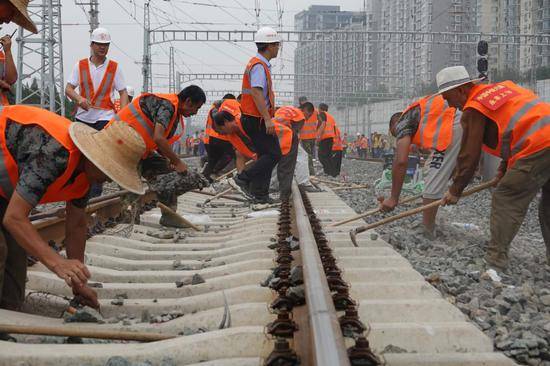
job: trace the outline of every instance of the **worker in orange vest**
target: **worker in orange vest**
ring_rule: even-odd
[[[232,144],[229,142],[227,137],[215,131],[213,127],[212,115],[218,110],[223,101],[228,99],[237,100],[233,94],[226,94],[220,101],[214,102],[208,113],[207,117],[205,133],[206,134],[205,145],[207,156],[207,162],[202,173],[208,179],[213,181],[211,175],[216,174],[222,170],[235,159],[235,153]]]
[[[77,103],[78,107],[75,117],[75,121],[86,123],[97,130],[101,130],[115,115],[115,107],[111,96],[115,90],[120,94],[120,107],[124,108],[128,103],[128,96],[122,70],[117,62],[107,58],[111,39],[110,33],[104,28],[97,28],[91,33],[90,44],[91,56],[80,60],[74,67],[66,85],[65,95]],[[80,89],[78,94],[76,88]]]
[[[146,191],[138,173],[138,163],[146,147],[141,137],[126,124],[118,123],[99,132],[82,123],[72,123],[67,119],[49,111],[29,106],[16,105],[0,107],[0,148],[2,152],[0,186],[0,243],[0,307],[12,310],[19,310],[24,301],[27,266],[27,254],[35,257],[71,287],[74,294],[79,296],[82,303],[94,307],[99,307],[96,293],[86,285],[90,272],[83,263],[87,232],[86,209],[90,184],[112,180],[131,192],[141,195]],[[37,204],[66,201],[66,231],[65,243],[67,259],[56,253],[40,235],[29,219],[30,212]]]
[[[292,182],[295,170],[298,152],[298,148],[300,141],[299,134],[303,127],[305,122],[305,115],[300,109],[290,105],[277,108],[273,120],[284,125],[292,130],[292,140],[290,152],[282,157],[277,166],[277,178],[279,186],[280,196],[281,200],[290,199]]]
[[[319,106],[319,116],[318,116],[320,123],[317,132],[318,154],[319,160],[322,164],[324,173],[331,176],[332,168],[332,148],[335,131],[334,127],[336,124],[334,117],[328,113],[328,105],[322,102]]]
[[[128,104],[128,99],[124,77],[118,63],[107,58],[111,37],[108,31],[104,28],[97,28],[91,33],[90,44],[91,56],[80,60],[74,67],[66,85],[65,94],[78,105],[75,117],[75,121],[86,123],[96,130],[101,130],[115,114],[115,107],[112,96],[114,90],[119,92],[121,109]],[[96,197],[102,193],[102,185],[92,187],[91,197]],[[76,92],[75,88],[79,88],[79,93]]]
[[[461,112],[448,106],[440,95],[433,95],[419,99],[406,108],[403,112],[395,113],[390,119],[389,131],[397,139],[396,148],[392,171],[392,187],[390,196],[381,202],[382,211],[391,211],[397,206],[408,167],[410,148],[413,144],[432,151],[430,158],[425,165],[428,169],[425,179],[425,188],[423,192],[423,204],[427,204],[441,199],[446,191],[449,179],[453,171],[460,146],[461,136],[460,118]],[[434,237],[435,222],[438,208],[436,207],[431,209],[423,211],[423,234],[430,238]]]
[[[308,154],[308,158],[309,174],[314,177],[315,171],[313,162],[315,154],[315,149],[317,134],[317,128],[319,123],[318,118],[318,111],[314,108],[313,104],[308,101],[306,96],[301,96],[299,99],[299,106],[305,114],[304,107],[306,103],[310,104],[305,108],[312,111],[307,113],[306,120],[302,129],[299,136],[301,141],[302,146]]]
[[[538,192],[543,190],[539,206],[539,218],[543,238],[546,244],[547,264],[550,263],[550,105],[530,90],[521,87],[510,81],[506,81],[494,84],[478,84],[479,79],[471,79],[464,66],[455,66],[442,69],[436,76],[439,91],[450,106],[462,110],[461,124],[464,128],[463,137],[452,184],[442,200],[444,204],[456,204],[477,168],[482,148],[491,154],[503,158],[497,176],[500,180],[492,195],[490,226],[491,238],[488,245],[485,259],[488,264],[499,269],[507,268],[509,260],[508,255],[510,244],[522,224],[529,205]]]
[[[271,67],[270,60],[277,57],[281,39],[275,30],[269,27],[262,27],[256,32],[254,41],[257,47],[258,53],[249,60],[245,69],[242,82],[242,98],[240,103],[242,112],[242,125],[250,139],[258,156],[257,160],[241,173],[233,178],[235,184],[239,186],[241,190],[254,197],[259,201],[269,201],[269,187],[272,170],[282,157],[276,134],[276,127],[272,120],[274,114],[275,102],[271,76]]]
[[[340,130],[336,124],[334,126],[334,136],[333,140],[331,160],[332,160],[331,165],[331,176],[335,177],[340,176],[343,153],[344,149],[344,145]]]
[[[250,147],[241,141],[253,141],[246,132],[242,123],[242,118],[239,106],[234,100],[227,100],[223,102],[218,111],[213,117],[213,119],[220,133],[228,136],[236,149],[245,151],[245,147],[253,153],[257,154],[255,143]],[[278,143],[279,152],[281,156],[285,156],[291,152],[293,139],[292,129],[286,126],[277,120],[273,119],[276,136]],[[252,195],[238,185],[230,179],[229,184],[241,192],[244,196],[252,200],[253,203],[263,204],[266,203],[274,203],[269,197],[258,197]],[[251,167],[246,167],[240,174],[246,173]],[[292,178],[293,170],[291,173]]]

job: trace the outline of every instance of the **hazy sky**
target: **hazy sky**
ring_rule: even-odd
[[[150,0],[151,16],[151,29],[217,30],[256,30],[255,0]],[[185,73],[242,73],[246,62],[256,51],[254,44],[213,42],[175,42],[152,46],[153,87],[155,92],[166,92],[168,85],[168,57],[169,47],[173,46],[175,51],[176,70]],[[99,11],[100,26],[107,28],[111,33],[113,41],[108,56],[120,63],[127,83],[140,92],[142,84],[141,64],[143,49],[143,10],[145,0],[100,0]],[[79,59],[89,56],[89,28],[87,14],[76,2],[86,2],[86,0],[62,0],[62,5],[64,77],[65,83],[74,65]],[[364,5],[362,0],[342,0],[338,1],[318,0],[314,1],[298,0],[281,0],[283,10],[282,25],[286,31],[294,28],[294,15],[312,5],[340,5],[342,10],[360,11]],[[282,49],[282,53],[273,63],[275,73],[292,73],[295,43],[284,43]],[[260,23],[278,28],[278,17],[275,0],[260,0]],[[235,81],[197,81],[193,82],[208,90],[239,91],[241,84],[240,80]],[[274,86],[276,90],[292,90],[292,83],[287,81]],[[10,35],[16,27],[11,24],[5,26],[0,32]],[[17,47],[14,41],[14,57],[17,57]]]
[[[218,29],[231,30],[256,29],[255,23],[254,0],[151,0],[151,18],[152,28],[179,29]],[[204,43],[194,42],[175,42],[153,46],[153,82],[155,91],[166,91],[168,82],[168,50],[171,45],[175,50],[176,69],[181,72],[193,73],[212,72],[220,73],[225,72],[240,73],[251,55],[255,53],[255,45],[243,43],[234,44],[215,42]],[[144,0],[100,0],[100,24],[111,31],[113,41],[109,55],[121,64],[128,84],[140,90],[142,82],[141,71],[141,64],[143,48],[143,29],[139,23],[143,23],[143,10]],[[89,53],[89,28],[86,15],[80,6],[75,5],[75,0],[63,0],[62,10],[65,78],[67,77],[75,62]],[[340,5],[343,10],[361,10],[363,1],[357,0],[326,1],[282,0],[284,29],[294,29],[294,14],[314,4],[325,5]],[[273,62],[275,72],[293,72],[293,57],[295,44],[288,43],[283,45],[282,56]],[[260,0],[260,21],[262,25],[277,26],[276,0]],[[209,82],[196,82],[210,90],[240,89],[240,81],[231,83]],[[277,86],[282,90],[291,90],[291,84]]]

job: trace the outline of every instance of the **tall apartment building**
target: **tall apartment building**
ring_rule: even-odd
[[[520,29],[522,34],[550,34],[550,0],[520,0]],[[520,48],[520,54],[519,67],[522,74],[527,74],[533,68],[550,67],[550,50],[548,46],[540,46],[522,45]]]
[[[323,102],[332,103],[349,103],[358,93],[365,92],[368,88],[370,80],[365,75],[376,72],[374,64],[374,50],[371,44],[367,43],[363,35],[355,37],[351,42],[342,42],[326,40],[322,41],[303,38],[295,52],[295,61],[294,65],[295,77],[294,87],[296,96],[301,95],[307,95],[309,99],[315,103]],[[324,31],[332,30],[343,31],[361,31],[367,29],[369,20],[373,21],[373,16],[368,17],[366,12],[341,11],[339,6],[326,6],[312,5],[307,9],[295,15],[295,28],[299,31],[319,30]]]
[[[473,70],[476,62],[475,53],[475,48],[470,45],[456,44],[407,43],[387,43],[381,45],[380,58],[379,62],[381,73],[390,76],[400,75],[400,78],[387,78],[385,84],[390,91],[411,95],[417,94],[423,86],[433,84],[437,72],[444,67],[462,64]],[[394,0],[387,0],[382,3],[381,15],[382,19],[380,31],[406,31],[419,33],[426,32],[474,32],[476,28],[476,21],[474,16],[478,0],[412,0],[408,1]]]

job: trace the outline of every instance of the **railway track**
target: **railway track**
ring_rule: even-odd
[[[60,316],[69,308],[70,290],[39,263],[29,268],[26,314],[0,310],[1,323],[26,329],[27,334],[13,334],[19,343],[0,341],[0,365],[220,365],[224,366],[343,365],[515,365],[512,361],[493,350],[492,342],[455,307],[440,296],[409,263],[373,232],[360,237],[357,248],[351,243],[348,233],[353,223],[330,229],[329,224],[354,215],[354,211],[328,189],[319,193],[303,193],[294,185],[292,202],[282,202],[280,207],[254,211],[245,203],[223,197],[204,205],[207,195],[190,191],[179,198],[178,212],[201,228],[200,232],[189,229],[172,230],[158,226],[160,210],[152,209],[140,214],[140,224],[129,227],[120,225],[88,239],[86,261],[92,274],[91,282],[100,296],[101,312],[91,316],[100,322],[67,322]],[[124,208],[119,196],[96,202],[89,219],[96,224],[117,216]],[[59,241],[62,236],[60,229],[63,217],[41,217],[35,224],[46,238]],[[142,340],[158,340],[152,343],[115,340],[128,337],[129,333]],[[53,330],[70,333],[72,337],[35,335],[29,333],[53,334]],[[110,335],[115,341],[92,340]],[[150,203],[155,197],[145,196],[142,203]]]

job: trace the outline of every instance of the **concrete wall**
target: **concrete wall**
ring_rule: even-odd
[[[389,101],[338,109],[329,111],[335,118],[342,131],[353,135],[358,132],[368,134],[375,132],[387,134],[389,119],[393,113],[401,111],[415,99],[402,99],[400,100]],[[537,94],[545,101],[550,103],[550,79],[537,81]],[[527,84],[523,87],[529,87]]]

